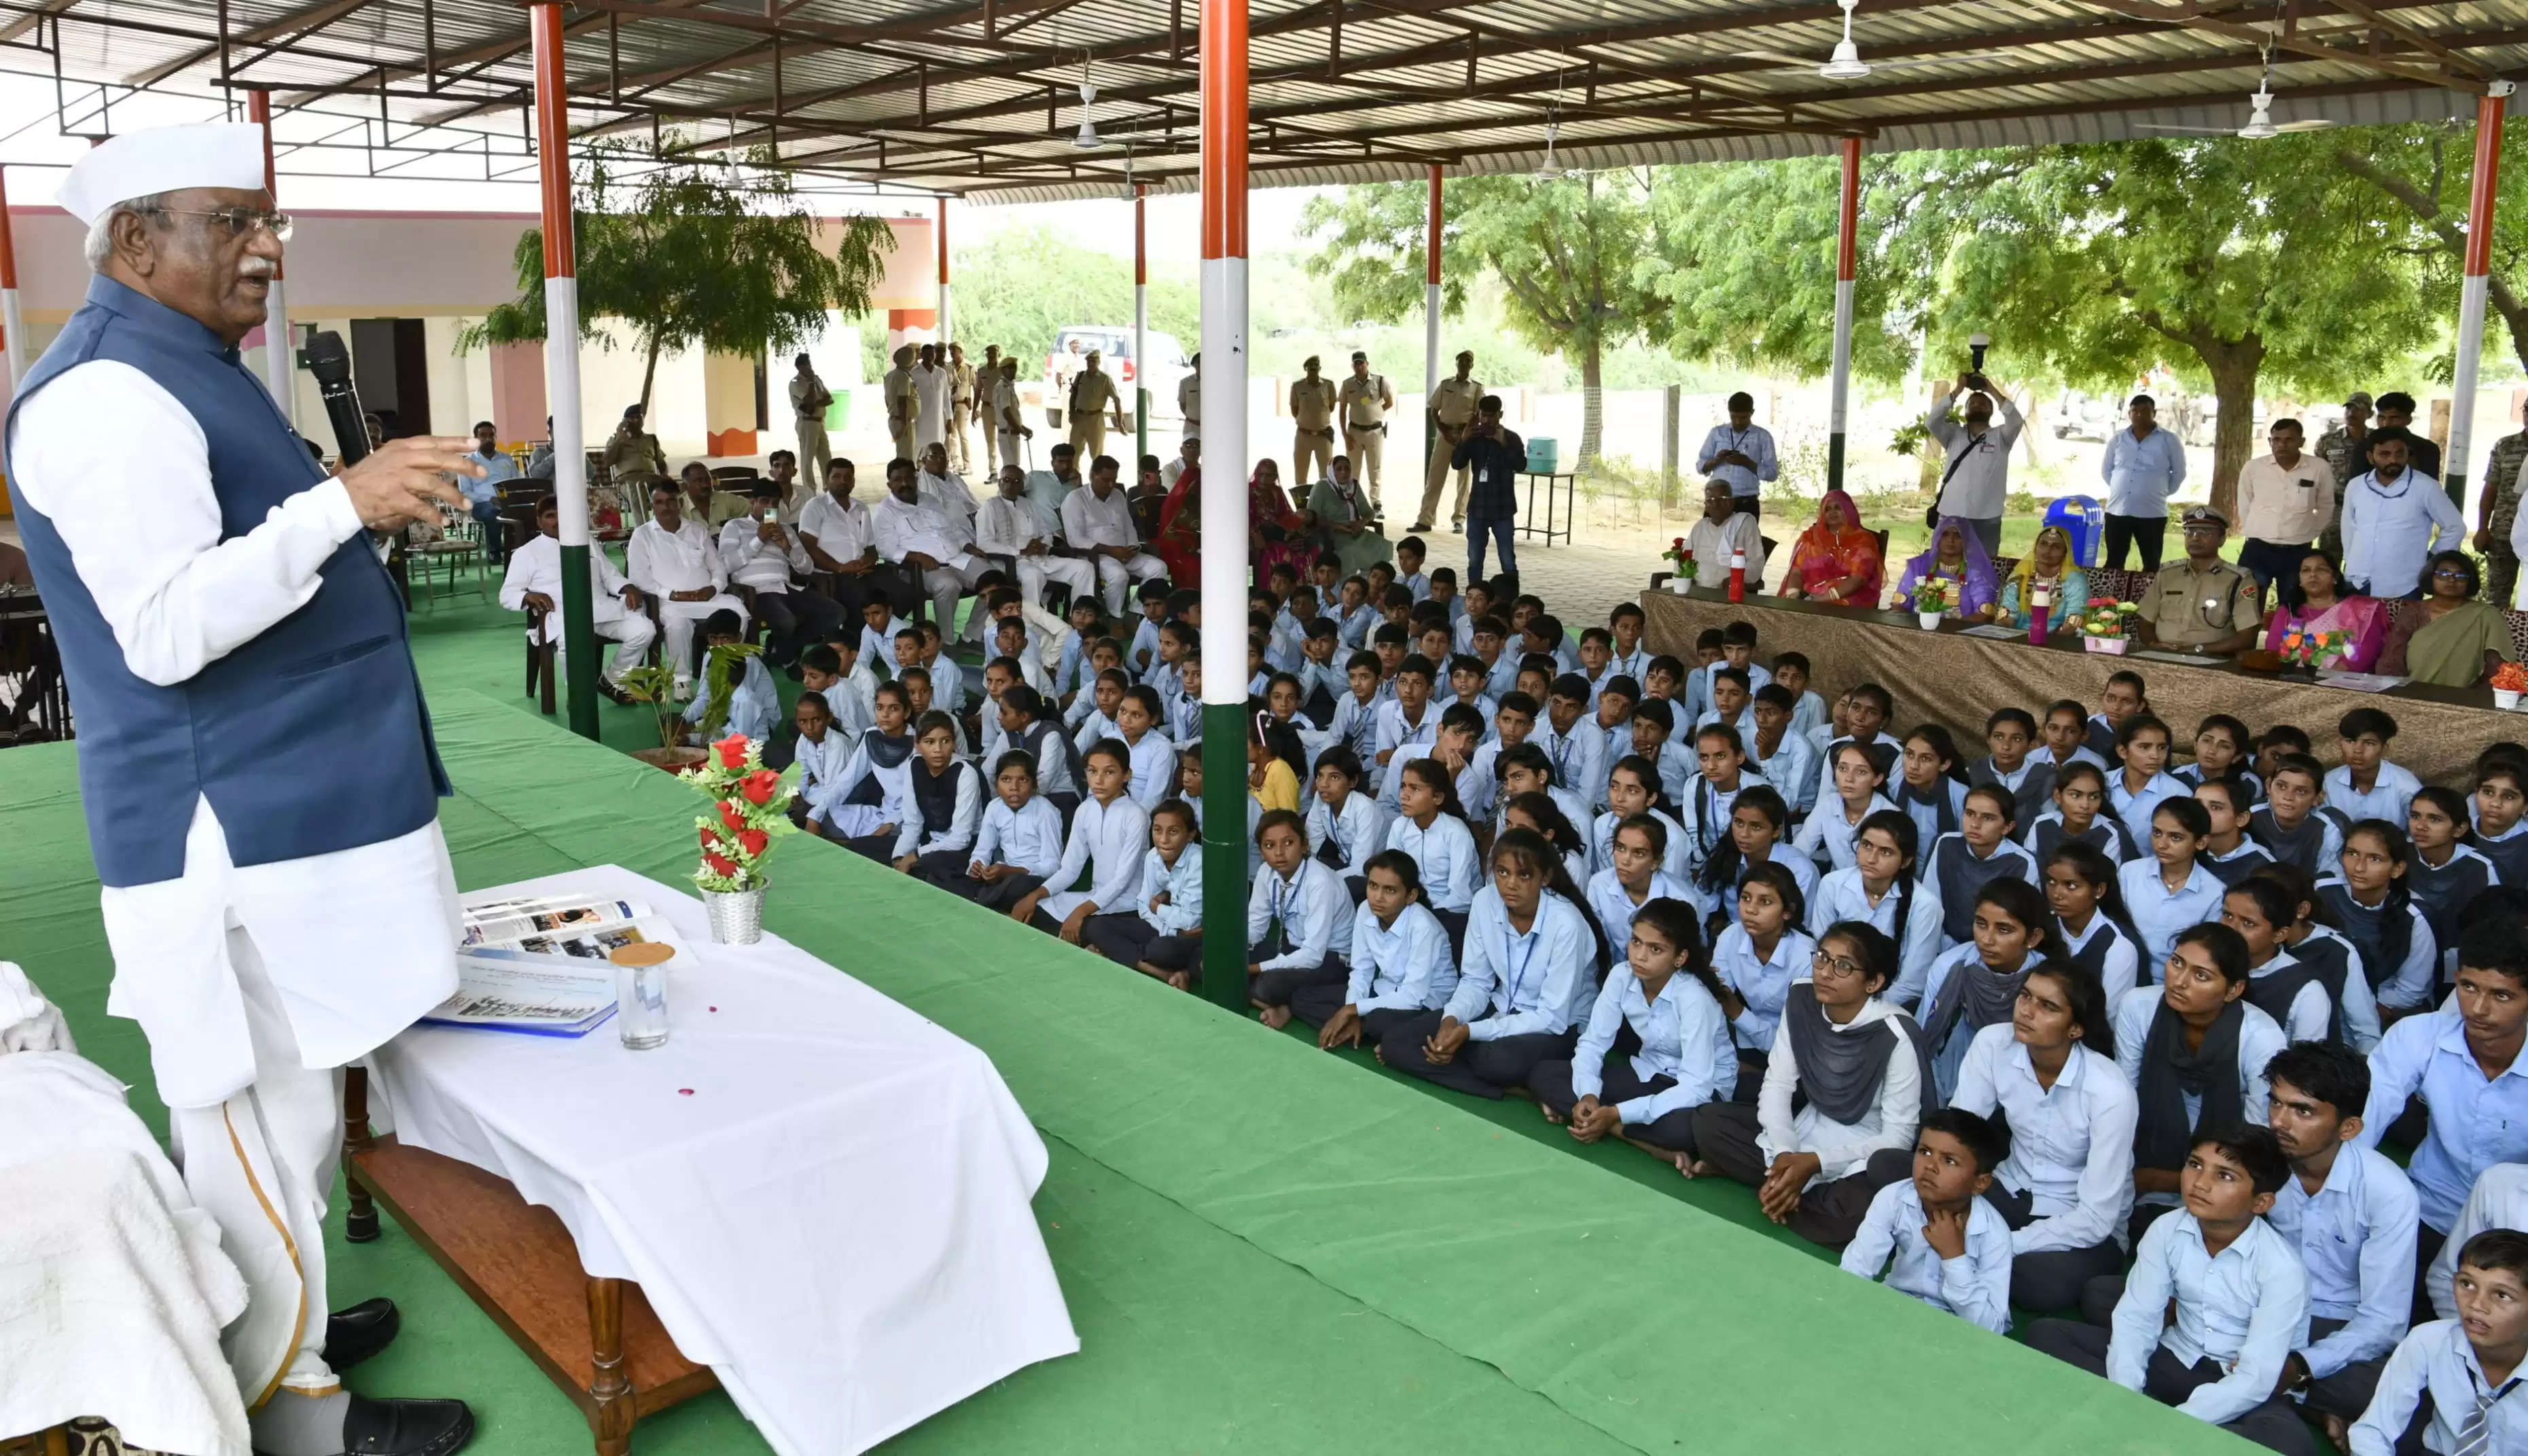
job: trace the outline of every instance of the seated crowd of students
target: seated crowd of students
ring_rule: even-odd
[[[1330,554],[1304,582],[1283,564],[1249,595],[1245,907],[1217,926],[1202,901],[1199,600],[1148,582],[1129,632],[1083,593],[1059,619],[996,582],[984,586],[991,654],[972,690],[928,624],[899,624],[875,601],[862,629],[806,650],[794,730],[806,828],[1181,989],[1200,982],[1204,934],[1240,934],[1258,1014],[1468,1096],[1529,1095],[1577,1141],[1622,1140],[1693,1176],[1749,1184],[1766,1217],[1926,1304],[2028,1342],[2281,1451],[2433,1452],[2528,1451],[2528,1398],[2507,1401],[2528,1341],[2528,746],[2487,745],[2466,790],[2425,785],[2388,756],[2397,724],[2375,706],[2344,714],[2326,766],[2303,729],[2207,717],[2183,763],[2138,673],[2117,672],[2100,701],[1994,712],[1978,757],[1934,724],[1896,735],[1897,701],[1875,682],[1822,697],[1796,651],[1761,663],[1752,623],[1704,634],[1692,661],[1648,651],[1636,604],[1575,635],[1513,580],[1458,584],[1405,540],[1396,566],[1345,579]]]

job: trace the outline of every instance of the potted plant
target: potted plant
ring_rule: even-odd
[[[2091,651],[2112,654],[2123,654],[2129,651],[2139,612],[2137,603],[2117,600],[2110,597],[2091,597],[2080,627],[2084,649]]]
[[[1694,552],[1689,548],[1685,536],[1672,539],[1670,549],[1661,553],[1661,558],[1671,563],[1672,571],[1668,582],[1669,590],[1676,595],[1686,595],[1695,584],[1697,570]]]
[[[2505,661],[2497,668],[2490,679],[2496,707],[2504,710],[2518,709],[2523,690],[2528,690],[2528,669],[2517,662]]]
[[[703,761],[704,750],[682,746],[686,725],[674,698],[674,674],[668,666],[644,666],[625,671],[620,684],[626,697],[652,706],[660,742],[659,748],[635,750],[631,756],[669,772],[683,774]]]
[[[2332,665],[2350,645],[2350,634],[2341,631],[2311,632],[2294,625],[2285,638],[2280,652],[2286,673],[2313,678],[2319,668]]]
[[[1940,620],[1956,603],[1956,585],[1947,578],[1931,575],[1918,582],[1913,593],[1913,602],[1919,625],[1925,630],[1936,630]]]
[[[713,741],[704,761],[685,780],[712,802],[712,812],[695,820],[703,858],[693,877],[705,900],[715,944],[753,944],[761,939],[763,899],[769,882],[763,868],[778,839],[798,831],[787,816],[797,781],[763,765],[759,746],[742,734]]]

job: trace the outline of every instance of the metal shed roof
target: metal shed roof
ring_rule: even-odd
[[[1870,76],[1833,81],[1817,74],[1843,28],[1843,12],[1823,0],[1252,0],[1250,167],[1257,186],[1417,179],[1434,163],[1457,175],[1537,170],[1551,132],[1557,166],[1594,167],[1820,154],[1854,131],[1879,150],[2113,139],[2154,125],[2235,128],[2270,57],[2276,118],[2370,123],[2468,117],[2488,81],[2528,69],[2528,0],[1860,0],[1852,30]],[[1196,173],[1196,0],[579,0],[565,9],[575,134],[652,133],[669,148],[773,147],[785,167],[876,186],[1006,202],[1192,189]],[[524,5],[504,0],[0,0],[0,38],[104,101],[125,85],[217,96],[270,90],[283,144],[364,149],[373,171],[514,170],[524,164],[531,75]],[[1075,146],[1083,77],[1095,85],[1096,149]]]

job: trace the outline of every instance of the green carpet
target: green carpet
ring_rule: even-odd
[[[2243,1449],[2199,1424],[1841,1273],[1754,1220],[1745,1189],[1683,1180],[1624,1147],[1578,1149],[1524,1103],[1472,1104],[1324,1054],[817,843],[793,842],[779,862],[767,925],[987,1052],[1052,1149],[1036,1210],[1082,1340],[1081,1354],[1024,1371],[890,1443],[903,1449],[1132,1452],[1397,1445],[1510,1451],[1979,1451],[2031,1443],[2088,1453]],[[457,795],[442,815],[466,889],[609,860],[674,884],[686,869],[694,798],[668,779],[522,712],[519,640],[497,611],[445,607],[414,618],[414,637]],[[0,956],[19,961],[65,1007],[85,1053],[134,1085],[133,1104],[161,1127],[137,1030],[104,1017],[105,956],[68,746],[0,754]],[[407,1333],[353,1382],[371,1393],[462,1393],[482,1416],[479,1453],[585,1450],[574,1409],[393,1225],[379,1244],[334,1247],[338,1300],[390,1293],[408,1309]],[[640,1426],[641,1452],[745,1452],[763,1444],[723,1396],[711,1396]],[[650,731],[640,710],[605,707],[606,741],[639,747]]]

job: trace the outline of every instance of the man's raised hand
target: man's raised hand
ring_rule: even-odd
[[[469,457],[475,442],[470,438],[407,437],[387,442],[340,477],[363,527],[378,531],[397,529],[416,522],[439,520],[441,504],[463,510],[467,502],[459,490],[442,477],[453,474],[478,479],[486,473],[480,462]]]

